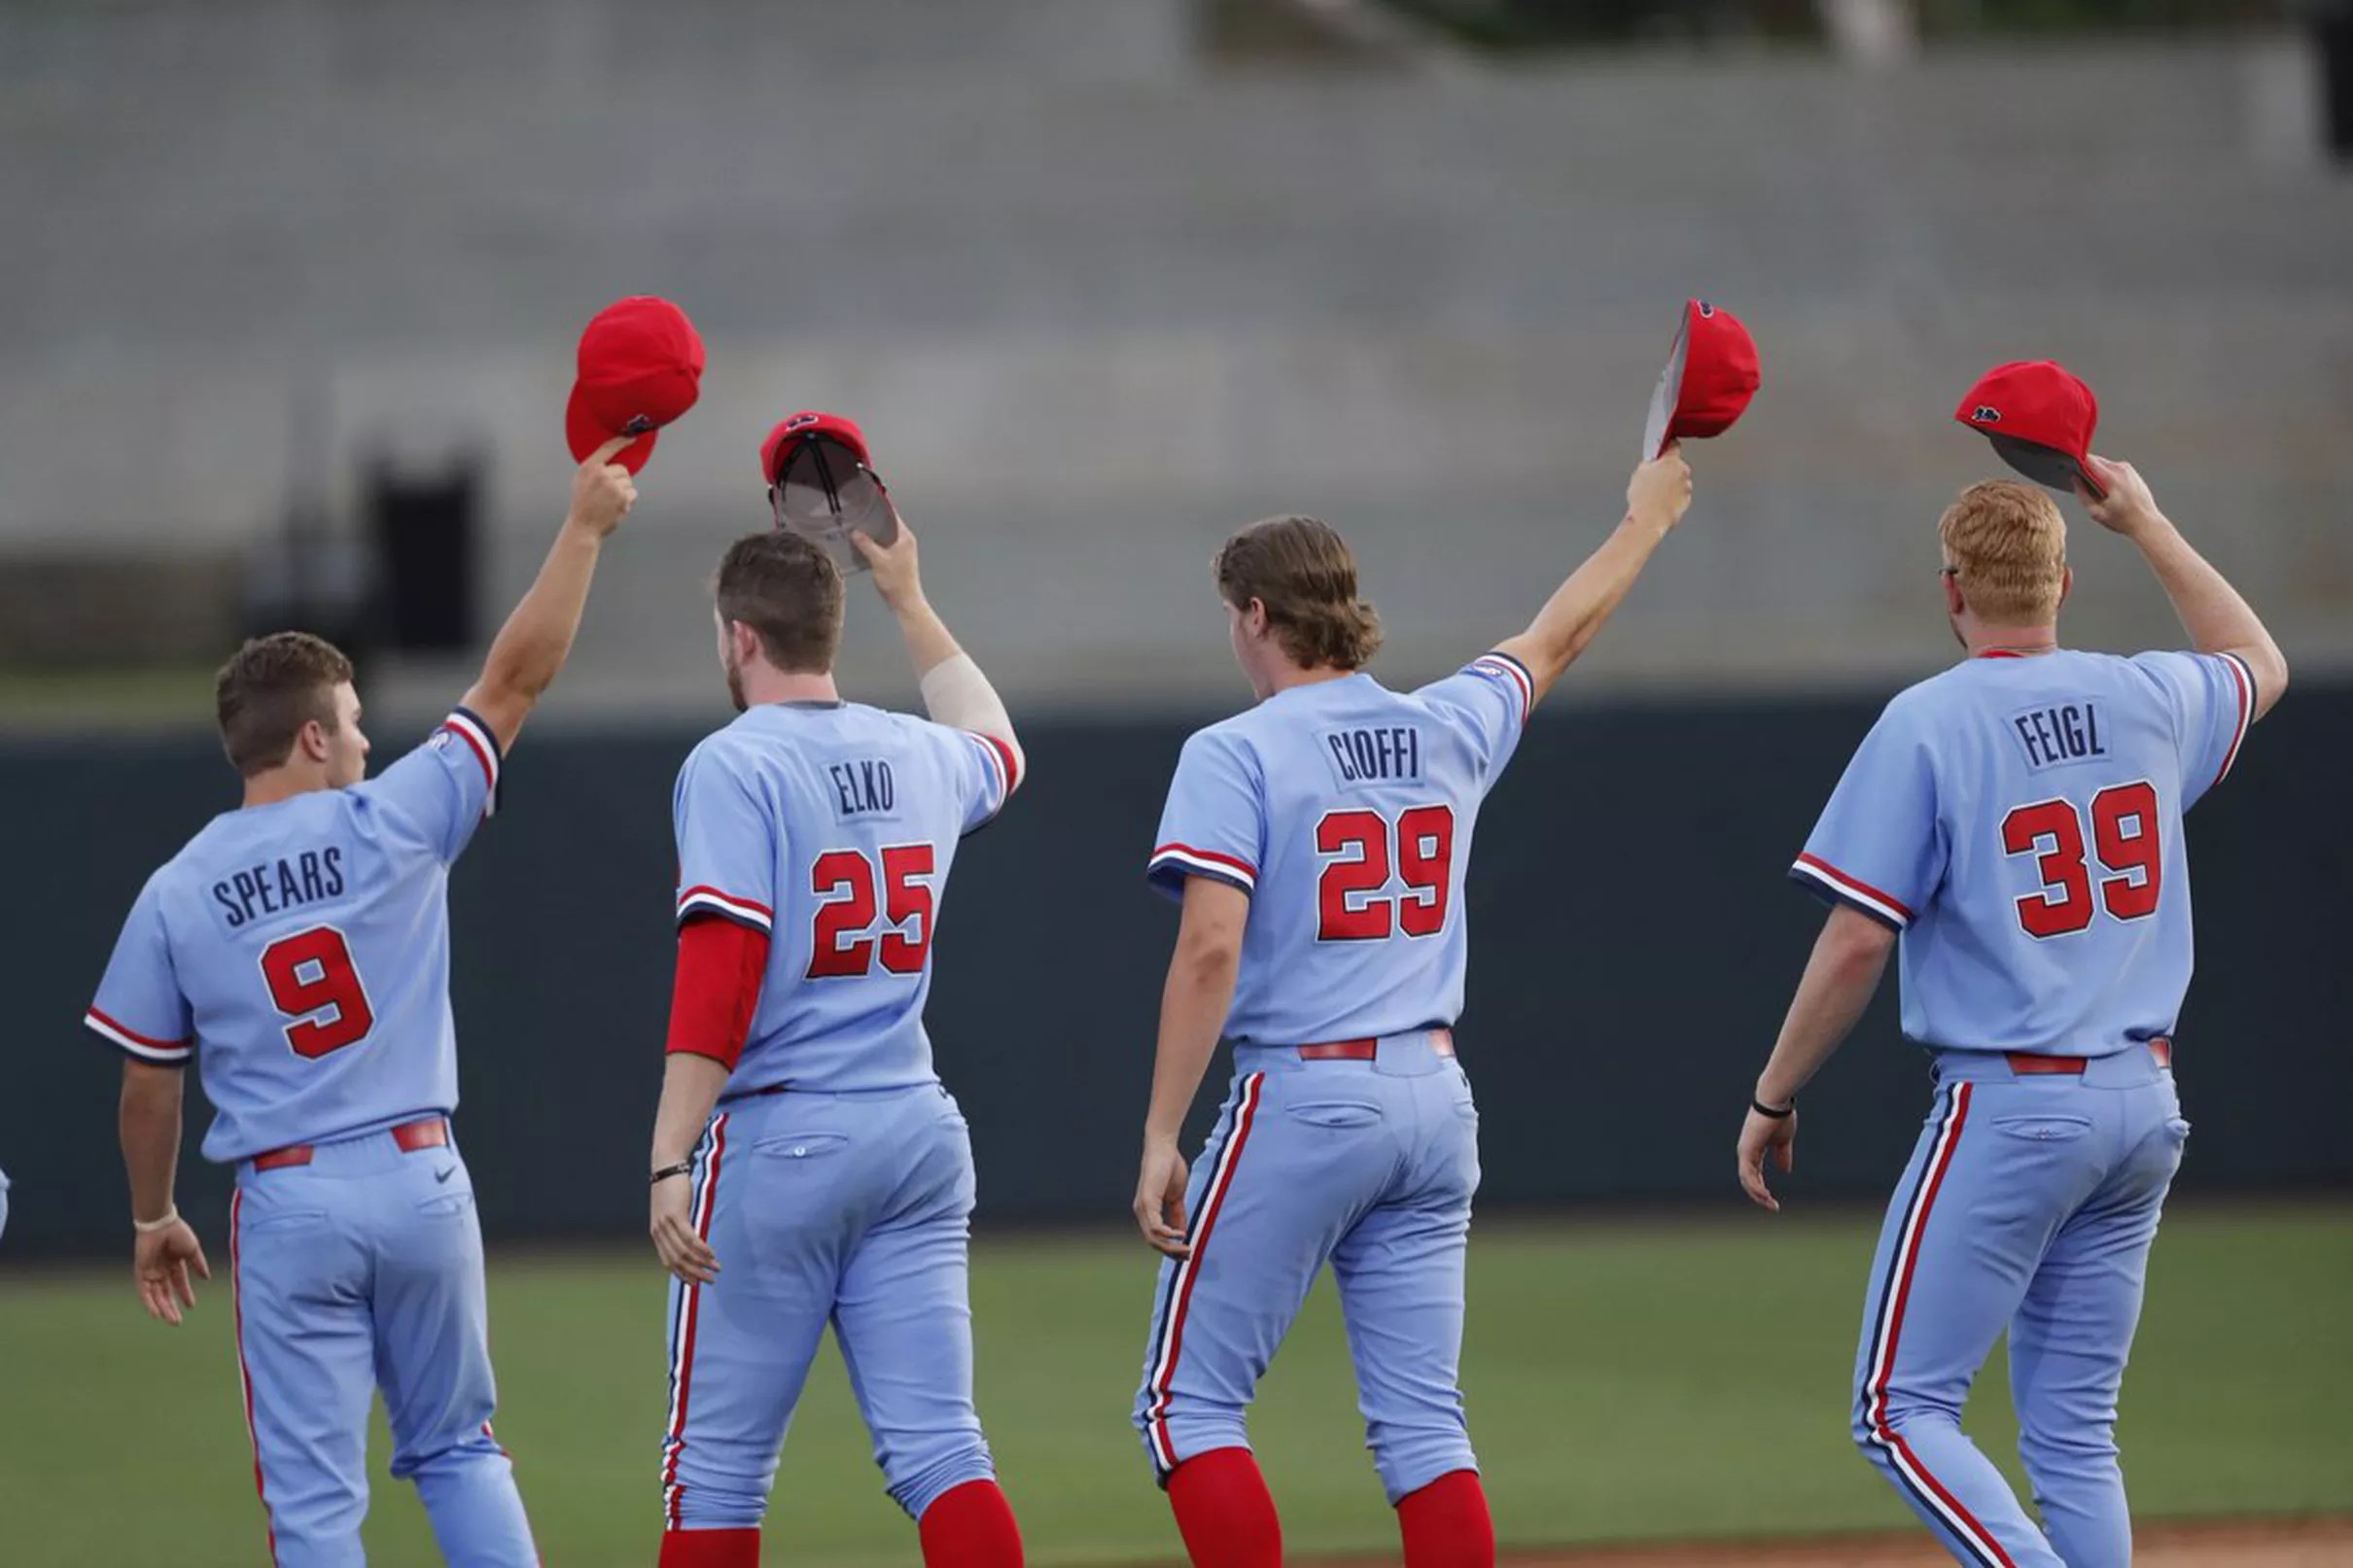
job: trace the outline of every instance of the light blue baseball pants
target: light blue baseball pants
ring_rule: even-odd
[[[1477,1115],[1468,1081],[1439,1030],[1381,1038],[1374,1061],[1304,1060],[1296,1048],[1239,1047],[1234,1084],[1187,1190],[1192,1257],[1163,1262],[1143,1377],[1132,1417],[1159,1478],[1201,1452],[1247,1446],[1246,1416],[1258,1383],[1327,1259],[1335,1272],[1369,1445],[1391,1504],[1452,1472],[1476,1469],[1457,1384],[1468,1227],[1478,1178]]]
[[[531,1568],[538,1560],[509,1457],[491,1433],[495,1389],[488,1350],[482,1248],[470,1178],[454,1145],[404,1150],[388,1131],[315,1146],[307,1165],[264,1170],[241,1166],[229,1216],[237,1336],[257,1473],[277,1568],[355,1568],[366,1561],[359,1533],[368,1503],[366,1446],[370,1399],[381,1388],[393,1436],[392,1474],[415,1483],[444,1559],[455,1568]]]
[[[2138,1046],[2074,1073],[2018,1073],[2001,1053],[1941,1052],[1935,1104],[1888,1210],[1875,1260],[1856,1372],[1854,1440],[1960,1562],[1987,1568],[2122,1568],[2131,1560],[2130,1521],[2113,1432],[2119,1390],[2140,1312],[2147,1258],[2187,1134],[2170,1070]],[[1978,1370],[2006,1329],[2023,1460],[2044,1523],[2038,1529],[2000,1474],[1960,1429],[1960,1414]]]
[[[932,1084],[912,1090],[834,1094],[793,1091],[722,1101],[695,1154],[693,1216],[721,1266],[715,1284],[670,1283],[670,1401],[661,1466],[666,1529],[741,1529],[760,1525],[791,1416],[826,1326],[831,1322],[890,1495],[914,1518],[951,1488],[996,1475],[973,1403],[967,1241],[976,1190],[966,1123],[946,1090]]]

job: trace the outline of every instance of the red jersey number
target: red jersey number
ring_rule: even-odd
[[[274,941],[262,954],[261,965],[274,1007],[293,1021],[282,1031],[297,1056],[314,1060],[361,1041],[373,1028],[373,1012],[343,933],[334,926],[319,926]]]
[[[848,978],[869,974],[877,959],[890,974],[914,975],[923,970],[931,934],[934,896],[929,879],[935,865],[933,845],[925,843],[882,848],[877,857],[863,851],[844,850],[822,854],[812,865],[811,889],[821,900],[814,917],[811,958],[806,973],[810,979]],[[871,934],[879,908],[887,928],[878,935]]]
[[[2003,846],[2007,855],[2037,854],[2036,869],[2045,890],[2016,899],[2019,923],[2027,934],[2038,939],[2080,933],[2095,919],[2094,884],[2087,863],[2086,814],[2069,800],[2054,799],[2016,808],[2002,821]],[[2157,911],[2161,889],[2161,850],[2158,833],[2159,804],[2155,787],[2145,781],[2100,790],[2090,802],[2089,848],[2105,873],[2097,882],[2097,906],[2119,921],[2143,920]]]
[[[1368,808],[1329,812],[1317,823],[1316,848],[1326,862],[1318,881],[1318,941],[1362,941],[1387,939],[1395,930],[1414,937],[1433,936],[1444,927],[1450,902],[1454,815],[1446,805],[1410,808],[1393,820]],[[1403,886],[1394,894],[1387,890],[1392,878]]]

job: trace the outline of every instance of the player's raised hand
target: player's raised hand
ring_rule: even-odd
[[[624,435],[606,441],[579,466],[574,478],[569,518],[601,539],[611,534],[632,507],[638,496],[632,475],[612,458],[638,437]]]
[[[1691,504],[1693,489],[1691,470],[1682,455],[1680,441],[1669,441],[1659,457],[1639,466],[1632,475],[1627,494],[1629,515],[1656,526],[1664,533],[1679,522]]]
[[[2079,478],[2075,490],[2090,518],[2104,528],[2129,538],[2160,514],[2151,488],[2132,465],[2090,455],[2088,466],[2106,492],[2104,497],[2094,499]]]
[[[1748,1112],[1738,1139],[1738,1179],[1751,1201],[1770,1211],[1778,1212],[1780,1203],[1768,1187],[1765,1171],[1766,1161],[1771,1156],[1784,1174],[1793,1169],[1797,1116],[1793,1106],[1789,1115],[1770,1118],[1753,1109]]]
[[[923,599],[917,540],[893,502],[885,497],[896,526],[894,541],[883,545],[861,530],[849,530],[849,540],[870,568],[876,589],[884,602],[895,610]]]
[[[198,1237],[183,1220],[161,1230],[138,1235],[135,1239],[134,1275],[141,1303],[151,1317],[174,1327],[183,1323],[183,1308],[193,1308],[196,1299],[191,1273],[209,1281],[209,1268]]]
[[[1172,1140],[1146,1138],[1133,1210],[1145,1242],[1172,1259],[1189,1256],[1185,1196],[1189,1167]]]

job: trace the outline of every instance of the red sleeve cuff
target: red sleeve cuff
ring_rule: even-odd
[[[665,1051],[705,1056],[732,1068],[746,1044],[761,992],[770,945],[768,933],[716,913],[690,913],[680,930],[673,999]]]

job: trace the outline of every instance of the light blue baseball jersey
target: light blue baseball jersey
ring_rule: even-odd
[[[1251,894],[1237,987],[1224,1033],[1237,1043],[1288,1045],[1380,1036],[1455,1022],[1463,1001],[1466,938],[1461,889],[1479,805],[1514,751],[1533,700],[1528,671],[1509,655],[1491,652],[1453,676],[1411,693],[1390,692],[1365,673],[1291,687],[1189,738],[1179,757],[1147,872],[1155,888],[1178,897],[1187,877],[1212,877]]]
[[[136,899],[85,1022],[134,1059],[168,1065],[195,1059],[216,1116],[202,1143],[207,1159],[228,1163],[296,1143],[315,1143],[380,1129],[419,1115],[454,1110],[458,1098],[448,976],[447,869],[495,806],[501,758],[494,735],[477,716],[460,708],[427,741],[375,778],[344,790],[320,790],[218,816],[149,880]]]
[[[851,703],[778,703],[754,707],[698,745],[681,769],[673,799],[680,870],[676,908],[680,923],[700,915],[728,919],[770,935],[769,955],[759,1000],[725,1095],[778,1087],[828,1092],[898,1088],[937,1082],[922,1013],[931,982],[930,948],[959,838],[991,820],[1020,780],[1015,752],[998,741],[916,717]]]
[[[2159,652],[2130,657],[2064,650],[2041,656],[1980,656],[1906,690],[1890,703],[1854,756],[1790,874],[1820,895],[1846,903],[1899,930],[1903,1029],[1929,1047],[2098,1057],[2173,1030],[2193,967],[2192,914],[2182,815],[2230,769],[2253,714],[2253,678],[2235,656]]]

